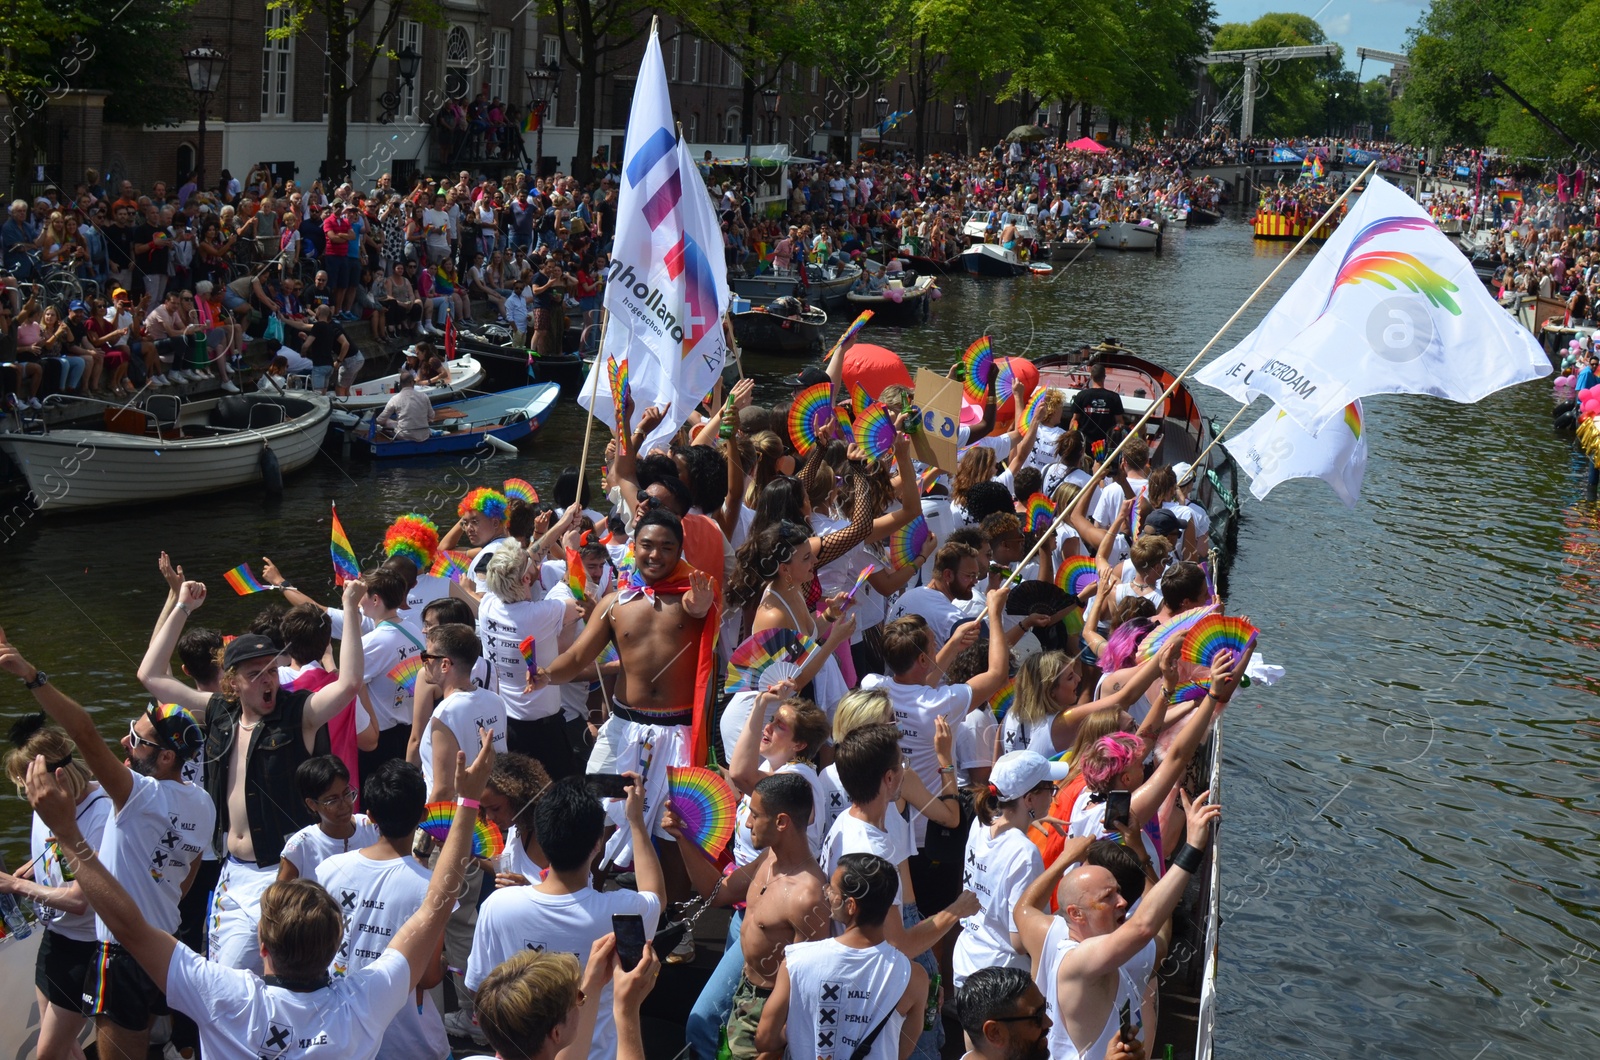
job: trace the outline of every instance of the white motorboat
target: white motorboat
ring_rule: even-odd
[[[1125,221],[1102,222],[1097,225],[1095,240],[1097,247],[1108,249],[1141,251],[1160,249],[1162,233],[1159,223],[1146,219],[1136,224]]]
[[[1034,272],[1048,273],[1053,269],[1049,264],[1032,263],[1022,260],[1016,252],[998,244],[988,243],[978,243],[967,248],[961,255],[961,262],[970,275],[985,276],[1012,277]]]
[[[448,364],[450,379],[448,384],[417,386],[416,390],[434,403],[458,399],[467,396],[467,391],[479,387],[485,376],[485,370],[471,354],[462,354]],[[397,389],[400,375],[396,373],[360,382],[351,387],[349,395],[332,397],[335,408],[359,412],[372,408],[382,408]]]
[[[185,404],[178,395],[151,394],[140,407],[79,400],[72,407],[84,407],[100,419],[55,428],[40,421],[24,421],[25,429],[0,430],[0,449],[17,465],[30,486],[33,506],[48,514],[165,500],[260,483],[272,483],[312,462],[327,431],[332,409],[326,396],[293,391],[283,394],[220,395]]]

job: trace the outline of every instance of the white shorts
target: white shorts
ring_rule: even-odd
[[[672,838],[659,828],[667,793],[668,767],[690,765],[691,726],[648,725],[611,716],[600,728],[586,768],[587,773],[639,773],[645,780],[644,816],[651,833],[665,839]],[[610,800],[607,804],[607,816],[618,829],[606,845],[605,864],[631,865],[631,832],[624,817],[624,800]]]
[[[257,931],[260,901],[264,891],[278,878],[278,866],[261,867],[229,856],[223,861],[218,882],[209,903],[207,959],[224,967],[251,970],[259,974],[263,971]]]

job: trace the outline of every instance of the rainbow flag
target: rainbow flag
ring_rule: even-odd
[[[270,587],[261,584],[252,573],[248,564],[243,564],[225,573],[224,579],[237,594],[242,596],[267,591]]]
[[[530,133],[535,132],[541,127],[541,119],[536,108],[530,108],[524,118],[522,128],[524,133]]]
[[[575,601],[585,601],[585,592],[587,584],[587,573],[583,563],[581,554],[577,551],[569,548],[566,552],[567,571],[565,578],[565,583],[571,592]]]
[[[416,680],[423,667],[423,661],[420,656],[413,656],[403,660],[388,671],[387,676],[396,683],[397,687],[406,694],[414,694]]]
[[[341,586],[359,577],[359,568],[348,538],[339,519],[335,504],[332,508],[330,553],[335,572],[335,586]]]
[[[1522,193],[1518,190],[1502,190],[1498,192],[1498,201],[1503,204],[1509,202],[1522,202],[1523,198]]]

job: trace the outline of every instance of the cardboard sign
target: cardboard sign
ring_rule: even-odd
[[[957,462],[959,417],[962,405],[962,382],[948,379],[925,368],[918,368],[913,400],[923,413],[922,429],[912,436],[914,449],[919,460],[951,474],[955,473]]]

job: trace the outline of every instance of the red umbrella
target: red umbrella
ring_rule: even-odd
[[[843,373],[847,392],[859,386],[866,390],[869,397],[875,401],[886,387],[896,383],[912,389],[912,378],[901,357],[885,347],[856,341],[844,354]]]

